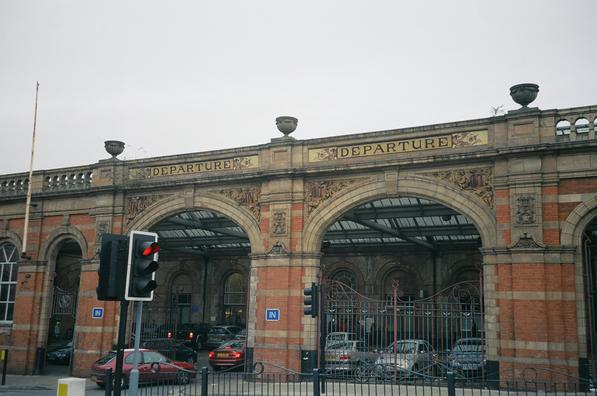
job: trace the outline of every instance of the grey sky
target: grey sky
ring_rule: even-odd
[[[211,150],[266,143],[280,135],[273,120],[279,115],[291,115],[300,118],[294,138],[301,139],[487,117],[491,106],[517,107],[508,96],[508,86],[521,82],[537,82],[541,92],[533,105],[546,109],[597,104],[597,1],[321,1],[143,1],[18,1],[0,0],[0,175],[28,170],[36,79],[40,81],[40,89],[35,170],[89,164],[108,157],[103,148],[104,139],[124,140],[128,146],[122,156],[128,159]]]

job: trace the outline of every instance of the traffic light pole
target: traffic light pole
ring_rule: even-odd
[[[117,347],[116,364],[116,368],[114,378],[114,396],[121,396],[122,381],[123,375],[122,377],[123,359],[126,333],[126,329],[128,313],[129,301],[123,299],[120,303],[120,318],[118,334]]]
[[[138,301],[136,306],[135,323],[135,336],[133,362],[133,367],[130,373],[129,386],[129,395],[133,396],[137,396],[138,392],[139,373],[138,369],[140,353],[139,352],[141,333],[141,323],[142,317],[143,301]]]

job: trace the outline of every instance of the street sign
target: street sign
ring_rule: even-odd
[[[279,321],[280,319],[280,309],[274,308],[266,308],[266,315],[265,317],[266,321]]]
[[[99,319],[103,318],[104,314],[104,308],[98,307],[93,307],[92,312],[92,318],[95,319]]]

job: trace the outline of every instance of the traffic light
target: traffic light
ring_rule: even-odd
[[[155,279],[155,271],[158,269],[157,254],[160,249],[158,242],[157,244],[158,237],[156,233],[137,231],[132,231],[129,240],[129,252],[126,283],[126,292],[125,299],[131,301],[151,301],[153,298],[153,291],[157,286]]]
[[[311,286],[304,289],[304,315],[309,315],[312,317],[318,317],[318,286],[314,283],[312,283]]]
[[[98,273],[99,278],[96,290],[98,300],[103,301],[118,301],[123,299],[125,286],[126,277],[125,273],[127,254],[127,240],[126,236],[110,234],[103,234],[101,239],[100,262]]]

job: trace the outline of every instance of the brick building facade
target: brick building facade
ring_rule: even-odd
[[[219,323],[236,323],[247,326],[249,351],[253,361],[269,361],[298,371],[301,351],[317,349],[317,320],[303,315],[303,288],[322,279],[342,279],[358,292],[382,300],[390,293],[390,280],[400,279],[400,295],[421,299],[461,281],[481,278],[482,317],[475,330],[484,332],[488,360],[503,378],[518,375],[527,367],[545,368],[543,376],[555,380],[559,373],[585,376],[594,355],[593,302],[586,296],[593,289],[597,207],[597,106],[557,110],[521,109],[495,117],[419,127],[299,141],[286,135],[263,145],[210,152],[124,161],[113,158],[85,166],[34,172],[31,184],[33,195],[26,258],[21,258],[27,174],[0,175],[0,255],[3,270],[0,285],[0,348],[10,349],[12,373],[32,373],[38,348],[45,348],[55,339],[72,339],[74,347],[73,373],[87,374],[92,362],[115,344],[119,315],[117,303],[96,301],[99,240],[102,233],[126,234],[131,230],[155,230],[168,248],[161,254],[156,298],[143,312],[157,326],[165,321]],[[186,223],[186,238],[204,238],[201,252],[185,241],[179,229]],[[280,321],[265,321],[264,311],[272,306],[281,310]],[[103,319],[92,318],[93,307],[105,308]],[[395,218],[384,226],[381,220],[385,209]],[[409,210],[428,210],[424,215],[410,215]],[[446,235],[434,233],[434,227],[448,230]],[[412,217],[423,223],[407,224]]]

